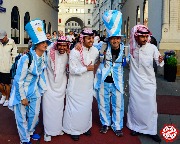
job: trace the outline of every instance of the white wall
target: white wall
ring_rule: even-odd
[[[11,36],[11,12],[13,7],[16,6],[19,8],[20,20],[20,28],[21,34],[20,32],[21,37],[20,41],[20,45],[17,46],[23,46],[24,40],[24,16],[26,12],[29,12],[30,14],[30,20],[37,18],[39,18],[46,21],[46,27],[47,27],[49,22],[51,23],[52,31],[56,30],[57,32],[58,26],[58,21],[57,23],[58,17],[58,12],[56,11],[48,5],[41,0],[5,0],[2,6],[2,7],[6,8],[6,13],[0,13],[0,21],[1,25],[0,28],[6,30],[9,37]]]
[[[158,43],[161,41],[162,33],[162,1],[164,0],[149,0],[149,5],[148,3],[149,9],[149,20],[148,27],[151,31],[153,35],[156,39]]]

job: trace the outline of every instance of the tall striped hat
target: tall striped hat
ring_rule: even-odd
[[[110,11],[106,11],[104,14],[102,18],[107,32],[107,38],[114,36],[124,36],[122,35],[121,34],[122,18],[122,13],[120,11],[114,10],[108,10]]]
[[[36,20],[33,20],[26,24],[25,29],[30,37],[33,43],[33,44],[37,45],[36,44],[46,41],[49,46],[51,42],[47,39],[44,28],[44,24],[42,20],[38,19],[34,19]]]

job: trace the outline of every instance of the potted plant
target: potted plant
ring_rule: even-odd
[[[175,55],[175,52],[173,51],[169,51],[167,52],[166,50],[165,54],[165,58],[164,62],[165,60],[164,73],[164,78],[169,82],[175,82],[176,78],[177,68],[177,59]]]

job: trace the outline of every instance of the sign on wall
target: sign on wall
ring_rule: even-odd
[[[0,13],[6,12],[6,8],[5,8],[1,6],[0,7]],[[2,5],[3,4],[3,0],[0,0],[0,5]]]

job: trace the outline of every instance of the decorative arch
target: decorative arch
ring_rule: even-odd
[[[12,8],[11,15],[11,38],[14,39],[15,43],[18,44],[20,43],[20,19],[19,10],[17,6],[15,6]]]
[[[26,31],[25,32],[25,28],[26,24],[30,21],[30,16],[29,12],[26,12],[24,16],[24,44],[28,44],[29,38],[29,37]]]
[[[80,18],[76,17],[72,17],[68,19],[67,19],[65,23],[65,26],[68,22],[73,21],[77,22],[80,26],[82,29],[84,27],[84,23]]]

